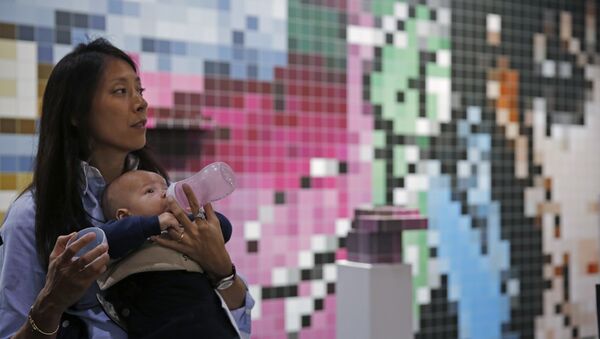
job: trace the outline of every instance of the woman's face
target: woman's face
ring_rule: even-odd
[[[139,77],[129,64],[120,59],[107,57],[106,65],[95,94],[90,115],[90,129],[92,140],[92,155],[101,154],[128,153],[142,148],[146,142],[146,122],[147,104],[142,95],[143,90]]]

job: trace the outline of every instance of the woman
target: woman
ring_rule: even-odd
[[[57,64],[50,75],[43,98],[38,151],[32,184],[10,207],[0,234],[5,243],[0,249],[0,338],[10,337],[21,338],[55,337],[62,326],[82,320],[85,326],[81,326],[89,338],[127,338],[126,333],[112,321],[102,309],[96,297],[98,290],[95,280],[105,269],[109,259],[106,246],[102,245],[73,261],[73,254],[93,240],[93,234],[82,237],[70,246],[65,246],[78,230],[104,222],[100,204],[103,188],[122,173],[132,169],[142,169],[156,172],[167,178],[166,174],[146,150],[146,119],[147,103],[142,96],[143,90],[135,65],[129,56],[102,38],[86,44],[80,44]],[[254,303],[243,282],[237,275],[224,245],[219,225],[199,218],[192,223],[175,203],[172,210],[184,227],[184,232],[173,236],[178,240],[154,239],[158,243],[187,255],[198,262],[216,284],[233,276],[233,285],[219,291],[243,337],[250,334],[250,310]],[[196,198],[188,193],[188,197],[192,203]]]

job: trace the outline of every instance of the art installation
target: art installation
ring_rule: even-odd
[[[78,43],[102,35],[136,59],[149,105],[148,140],[175,181],[187,178],[214,161],[229,163],[236,175],[236,190],[214,206],[233,223],[233,235],[227,246],[238,269],[244,273],[256,302],[253,312],[253,338],[336,338],[336,259],[412,264],[414,338],[578,338],[597,336],[595,288],[599,276],[600,182],[600,7],[595,0],[492,0],[171,0],[41,1],[10,0],[0,2],[0,219],[16,194],[30,182],[41,96],[53,65]],[[403,230],[383,241],[365,258],[358,249],[367,229],[386,229],[390,224]],[[363,215],[361,211],[376,211],[377,217]]]

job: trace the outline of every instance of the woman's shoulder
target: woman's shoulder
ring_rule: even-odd
[[[14,231],[15,229],[28,228],[34,229],[35,225],[35,204],[31,190],[29,190],[21,194],[11,205],[10,205],[1,228],[3,234]]]
[[[24,267],[35,265],[39,265],[36,258],[35,223],[35,205],[33,197],[29,190],[20,195],[11,205],[8,210],[2,226],[0,229],[0,235],[3,241],[3,246],[0,247],[0,268],[2,271],[0,278],[10,276],[6,271],[16,266],[21,265],[20,270]]]

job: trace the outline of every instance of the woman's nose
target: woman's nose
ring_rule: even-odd
[[[136,96],[135,109],[136,112],[145,112],[148,106],[148,104],[141,94],[137,94]]]

